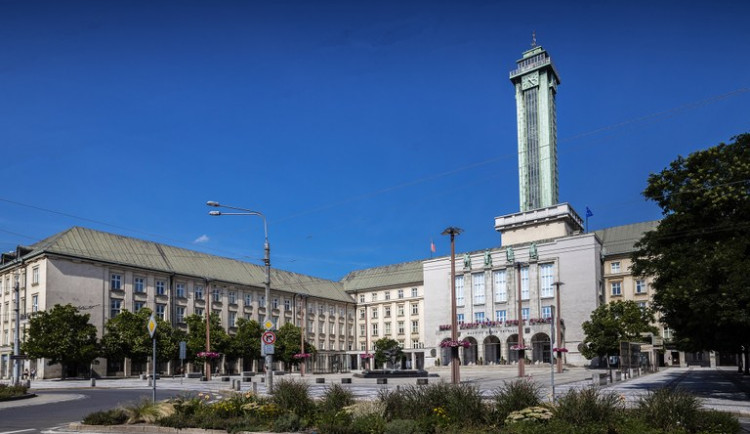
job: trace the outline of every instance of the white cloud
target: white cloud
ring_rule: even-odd
[[[205,234],[203,234],[192,242],[197,244],[200,243],[205,243],[209,241],[211,239]]]

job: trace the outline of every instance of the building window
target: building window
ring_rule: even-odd
[[[373,319],[377,319],[378,317],[378,311],[379,311],[378,307],[373,307],[371,313],[371,318]]]
[[[484,273],[476,273],[472,275],[472,280],[473,292],[474,304],[485,304],[485,286]]]
[[[38,285],[39,283],[39,268],[40,267],[36,266],[32,268],[32,285]]]
[[[284,309],[287,313],[288,312],[292,310],[291,305],[291,300],[289,299],[284,299]]]
[[[506,310],[497,310],[495,320],[501,322],[505,322],[507,318],[507,314]]]
[[[404,298],[404,290],[402,289],[400,289],[397,291],[397,295],[399,299],[400,299]]]
[[[621,282],[619,281],[617,282],[611,282],[611,294],[614,296],[619,296],[622,294],[621,289]]]
[[[245,293],[244,296],[244,304],[247,308],[248,307],[252,305],[252,300],[253,298],[252,293]]]
[[[411,297],[418,297],[418,287],[417,289],[416,287],[411,289]]]
[[[134,292],[137,293],[141,293],[145,292],[144,278],[139,277],[135,277],[134,280]]]
[[[540,267],[540,291],[541,297],[553,297],[554,293],[554,284],[553,264],[541,264]]]
[[[376,292],[372,292],[371,295],[371,301],[377,301],[377,294]]]
[[[196,285],[194,290],[195,300],[203,300],[204,296],[203,291],[203,286],[199,285]]]
[[[493,280],[495,295],[495,302],[507,302],[507,289],[506,274],[505,270],[498,270],[493,272]]]
[[[403,317],[405,312],[404,309],[405,309],[403,304],[399,304],[398,307],[397,315],[400,317]]]
[[[360,326],[360,336],[365,336],[365,326],[366,325],[362,324]]]
[[[365,296],[364,294],[360,294],[359,298],[360,302],[360,303],[364,303],[365,301]]]
[[[366,317],[366,308],[361,308],[360,311],[360,319],[365,319]]]
[[[118,274],[112,274],[111,277],[110,285],[111,285],[110,289],[113,290],[122,290],[122,275]]]
[[[229,291],[228,294],[228,303],[231,304],[236,304],[236,292],[234,291]]]
[[[385,297],[384,295],[385,300],[390,300],[390,298],[391,292],[389,291],[385,291]]]
[[[156,294],[159,295],[165,295],[165,290],[166,286],[165,281],[157,280],[156,283]]]
[[[542,309],[542,318],[551,318],[552,316],[552,307],[550,306],[543,306]]]
[[[133,312],[136,313],[140,311],[145,305],[145,302],[141,301],[134,301],[134,305]]]
[[[638,301],[640,302],[637,302],[638,307],[643,311],[645,311],[647,308],[647,302],[643,301]]]
[[[456,276],[455,281],[456,306],[462,306],[465,304],[464,293],[464,275],[459,275],[461,276]]]
[[[404,322],[405,321],[398,321],[398,333],[399,335],[403,335],[405,333]]]
[[[177,283],[176,286],[176,297],[181,298],[185,298],[185,285],[182,283]]]
[[[212,302],[221,302],[221,292],[219,288],[214,287],[212,290]]]
[[[160,319],[165,320],[165,316],[166,306],[165,304],[157,304],[156,307],[156,316]]]
[[[387,336],[391,334],[391,324],[390,322],[386,322],[384,332],[385,336]]]
[[[459,324],[464,322],[464,318],[465,318],[463,313],[458,313],[457,316],[457,321]]]
[[[415,320],[411,321],[411,332],[414,334],[418,334],[419,332],[419,322],[418,320]]]
[[[276,310],[279,308],[279,299],[277,298],[273,298],[272,301],[272,308]]]
[[[266,307],[266,300],[264,295],[261,295],[259,298],[259,307]]]
[[[529,267],[522,267],[520,271],[521,279],[521,296],[522,300],[527,300],[530,298],[529,287]]]
[[[111,308],[110,313],[110,317],[114,317],[118,315],[121,311],[122,300],[118,299],[111,299],[111,303],[110,304]]]
[[[236,327],[236,312],[229,312],[228,317],[228,326],[231,327]]]
[[[384,317],[386,318],[390,318],[391,316],[391,307],[389,306],[385,306],[384,309]]]
[[[379,335],[378,330],[378,323],[372,323],[371,326],[371,331],[372,331],[371,335],[373,336],[377,336]]]
[[[176,323],[184,323],[185,310],[185,306],[176,306],[175,309],[175,319]]]
[[[417,303],[411,303],[411,314],[414,315],[418,315],[419,313],[419,304]]]
[[[618,261],[611,263],[611,273],[620,273],[621,271],[621,269],[620,262]]]
[[[474,315],[474,321],[477,322],[484,322],[485,320],[485,316],[484,312],[475,312]]]
[[[636,293],[638,294],[642,294],[647,292],[647,288],[645,280],[636,280]]]
[[[530,309],[528,308],[522,308],[522,312],[521,310],[523,320],[528,320],[529,318]]]
[[[204,309],[202,308],[195,308],[195,314],[201,317],[204,317]]]

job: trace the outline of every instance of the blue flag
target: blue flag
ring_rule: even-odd
[[[590,207],[586,207],[586,216],[587,218],[592,216],[594,215],[592,211],[588,208]]]

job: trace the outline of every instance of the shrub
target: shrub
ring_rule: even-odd
[[[417,422],[413,420],[403,419],[397,419],[389,422],[385,425],[384,430],[384,434],[419,434],[423,432],[421,427]]]
[[[529,407],[525,409],[511,412],[505,419],[505,424],[507,425],[515,423],[534,423],[545,422],[549,420],[553,417],[552,411],[545,407],[539,406],[535,406],[533,407]]]
[[[386,422],[382,415],[375,413],[371,413],[353,417],[351,425],[351,433],[356,434],[383,434],[385,429]]]
[[[523,410],[524,408],[538,406],[541,402],[542,392],[540,386],[528,379],[520,379],[506,383],[493,392],[494,408],[494,421],[499,424],[503,422],[511,412],[516,411]]]
[[[442,382],[431,384],[427,386],[408,386],[398,391],[381,390],[379,399],[384,405],[384,415],[387,420],[402,419],[434,419],[434,422],[441,425],[482,423],[485,418],[486,409],[482,402],[481,394],[475,386],[464,384],[455,385]],[[438,410],[439,414],[434,413]]]
[[[295,413],[301,418],[305,417],[314,410],[314,403],[309,394],[309,385],[304,382],[291,379],[283,379],[277,383],[274,389],[272,397],[272,402],[276,404],[282,411]]]
[[[344,388],[338,384],[334,384],[327,388],[319,405],[320,409],[324,412],[339,412],[345,407],[352,405],[354,402],[353,395],[351,391]]]
[[[84,417],[81,423],[88,425],[120,425],[125,423],[128,417],[124,410],[120,408],[94,412]]]
[[[702,410],[699,415],[696,430],[704,434],[739,433],[741,427],[739,421],[735,416],[728,413],[712,410]]]
[[[5,384],[0,384],[0,399],[5,399],[23,395],[27,394],[27,387],[23,385],[18,385],[12,386]]]
[[[614,424],[623,415],[624,405],[624,397],[619,396],[611,393],[600,393],[597,389],[591,388],[587,388],[579,390],[571,390],[565,395],[559,398],[553,411],[555,417],[574,425],[582,425],[590,423],[595,423],[607,425]]]
[[[175,414],[175,408],[171,403],[166,401],[158,402],[152,402],[151,400],[144,398],[140,402],[125,406],[124,411],[127,416],[127,421],[125,422],[129,424],[140,423],[155,423],[158,419]]]
[[[673,390],[664,388],[655,391],[640,399],[638,406],[642,418],[653,426],[664,431],[669,432],[682,429],[690,431],[694,431],[697,425],[700,406],[700,401],[693,395],[685,391],[678,389]]]

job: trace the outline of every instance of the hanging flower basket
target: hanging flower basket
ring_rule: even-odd
[[[298,354],[294,354],[293,357],[295,359],[305,359],[311,357],[311,354],[309,353],[296,353]]]
[[[197,357],[201,359],[216,359],[220,357],[220,354],[216,352],[204,352],[206,351],[197,353]]]
[[[531,348],[521,345],[514,345],[510,347],[511,350],[516,351],[522,351],[530,349]]]
[[[462,347],[467,348],[471,346],[471,342],[464,340],[448,340],[440,343],[440,347],[445,348],[451,348]]]
[[[374,358],[374,354],[370,353],[364,353],[359,356],[363,359],[369,359]]]
[[[553,348],[554,353],[555,352],[562,353],[567,353],[568,351],[568,349],[566,348],[562,348],[563,347],[559,348]]]

